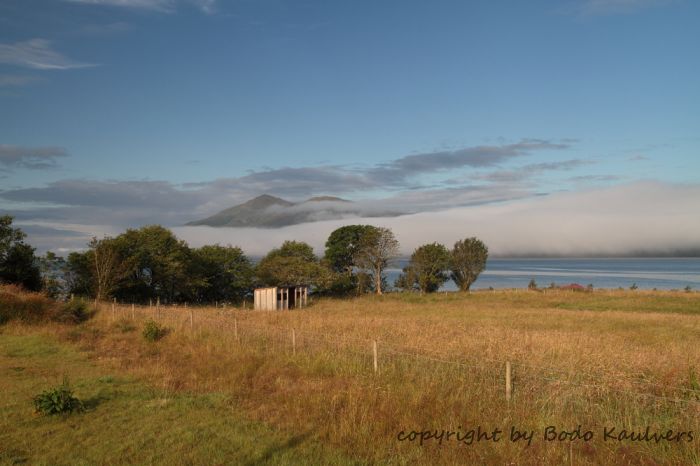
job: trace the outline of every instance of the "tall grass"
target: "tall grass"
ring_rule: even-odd
[[[77,324],[90,318],[95,310],[91,308],[85,300],[77,299],[63,303],[57,302],[42,293],[28,292],[17,285],[0,285],[0,325],[13,320],[17,320],[26,323],[38,323],[48,321]]]
[[[602,441],[602,428],[699,431],[700,400],[696,376],[700,359],[700,299],[696,293],[597,292],[593,293],[503,291],[425,296],[400,295],[342,300],[320,300],[308,309],[285,312],[267,312],[209,308],[154,308],[105,305],[94,322],[64,334],[87,350],[108,358],[116,368],[148,379],[159,388],[170,392],[227,393],[245,415],[291,432],[303,431],[369,462],[405,464],[505,464],[700,464],[699,442],[660,442]],[[530,446],[508,440],[474,443],[398,442],[399,431],[446,429],[465,432],[478,426],[487,430],[515,428],[537,432]],[[138,322],[153,318],[174,331],[155,344],[142,341],[136,333],[118,331],[119,320],[132,318]],[[591,442],[547,442],[542,439],[543,430],[550,425],[569,430],[581,425],[597,435]],[[504,364],[508,360],[514,367],[514,396],[510,403],[504,400]],[[372,371],[372,340],[379,341],[379,374]],[[296,353],[292,353],[291,328],[296,335]]]

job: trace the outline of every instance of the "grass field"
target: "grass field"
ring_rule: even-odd
[[[159,308],[103,305],[94,319],[78,326],[8,324],[0,328],[1,388],[6,395],[1,409],[0,462],[27,461],[33,464],[157,463],[178,464],[545,464],[700,465],[700,296],[696,293],[605,291],[589,293],[519,291],[406,295],[317,301],[308,309],[289,312],[266,312],[217,308]],[[77,394],[91,405],[86,413],[51,419],[32,415],[31,396],[59,381],[64,374],[70,377]],[[647,431],[651,434],[674,431],[670,441],[604,439],[603,429]],[[546,426],[554,426],[557,433],[579,427],[594,432],[591,440],[546,441],[543,437]],[[147,342],[140,333],[149,318],[170,329],[158,342]],[[471,429],[504,431],[494,439],[469,442]],[[410,431],[457,431],[441,442]],[[531,442],[509,440],[512,427],[534,433]],[[505,362],[512,364],[512,400],[505,397]],[[373,341],[377,342],[378,373],[373,370]],[[397,439],[401,433],[415,441]]]

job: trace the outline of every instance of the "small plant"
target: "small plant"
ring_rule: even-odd
[[[117,329],[123,333],[128,333],[136,330],[136,326],[133,323],[126,319],[119,319],[114,325]]]
[[[70,323],[77,324],[88,320],[93,314],[84,300],[80,299],[73,299],[61,305],[54,316],[54,320],[65,323]]]
[[[538,288],[538,286],[535,280],[536,279],[531,279],[528,285],[528,289],[531,290],[537,290]]]
[[[36,412],[46,415],[50,415],[66,413],[79,412],[84,411],[84,406],[82,402],[74,396],[69,384],[68,380],[65,376],[62,384],[35,396],[33,400]]]
[[[684,289],[684,290],[686,293],[690,293],[692,290],[691,286],[689,285],[687,285]]]
[[[161,326],[156,322],[150,319],[145,323],[144,329],[142,333],[144,338],[149,341],[154,342],[164,337],[168,332],[167,328]]]
[[[638,287],[636,283],[634,283],[630,286],[630,290],[632,290],[633,291],[638,289]]]

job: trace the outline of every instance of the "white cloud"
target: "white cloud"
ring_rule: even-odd
[[[193,5],[208,14],[215,13],[217,0],[65,0],[70,2],[97,5],[102,5],[140,9],[145,9],[163,12],[171,12],[176,9],[178,3],[187,3]]]
[[[184,227],[173,228],[176,234],[194,246],[215,243],[239,245],[250,255],[261,255],[288,239],[307,241],[320,253],[329,234],[341,225],[363,223],[391,227],[401,243],[402,253],[409,254],[419,245],[437,240],[450,247],[456,240],[471,236],[477,236],[486,242],[493,255],[615,255],[647,252],[670,253],[681,250],[700,250],[700,185],[675,185],[651,181],[634,183],[608,188],[577,192],[560,193],[503,203],[454,208],[438,212],[426,212],[392,218],[372,218],[318,222],[275,229]]]
[[[4,166],[10,168],[20,168],[37,169],[52,168],[57,166],[56,158],[69,156],[64,148],[56,147],[26,147],[0,144],[0,166]]]
[[[0,63],[35,69],[46,70],[63,70],[67,69],[91,67],[97,65],[77,62],[68,58],[52,49],[50,41],[43,39],[36,38],[27,41],[19,42],[12,44],[0,44]]]

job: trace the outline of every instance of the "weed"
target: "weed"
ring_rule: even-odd
[[[158,341],[162,338],[168,333],[168,329],[160,325],[156,322],[151,319],[149,319],[145,324],[142,334],[145,339],[152,342]]]
[[[61,414],[65,413],[80,412],[84,409],[83,403],[79,399],[74,396],[69,384],[68,380],[65,376],[63,382],[60,386],[54,387],[35,396],[33,400],[36,412],[46,415]]]

